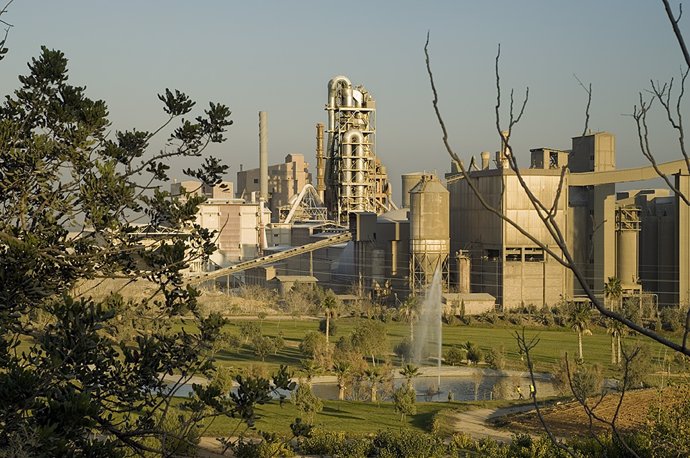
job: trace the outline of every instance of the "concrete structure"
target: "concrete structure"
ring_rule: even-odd
[[[449,192],[434,175],[422,175],[416,186],[410,190],[410,288],[413,293],[421,292],[430,284],[436,271],[440,271],[443,276],[443,282],[447,288],[448,278],[450,243],[449,206]]]
[[[268,196],[267,205],[271,212],[272,221],[277,222],[280,207],[288,204],[291,198],[299,193],[307,183],[311,183],[312,178],[309,169],[309,165],[302,154],[294,153],[286,155],[284,163],[268,166]],[[252,193],[260,194],[261,169],[240,170],[237,174],[237,195],[241,198],[250,199]]]
[[[349,224],[349,213],[364,212],[382,213],[393,208],[390,198],[391,191],[385,169],[375,155],[375,119],[376,109],[374,99],[363,86],[354,87],[346,76],[336,76],[328,82],[328,101],[326,108],[328,113],[325,173],[326,188],[324,198],[332,219],[344,225]]]
[[[605,283],[612,277],[620,278],[624,296],[635,297],[658,296],[660,305],[690,303],[690,210],[683,200],[666,192],[647,190],[616,194],[615,184],[658,178],[652,166],[623,170],[615,169],[615,138],[610,133],[599,132],[573,138],[571,151],[540,148],[531,150],[531,169],[520,170],[524,181],[535,197],[555,212],[554,217],[578,268],[583,274],[589,288],[602,297]],[[481,204],[462,175],[456,172],[447,175],[451,199],[451,248],[453,253],[464,252],[466,257],[453,259],[454,284],[464,291],[460,273],[470,267],[470,291],[493,294],[505,309],[521,305],[552,305],[564,299],[577,299],[584,291],[572,274],[534,242]],[[559,250],[513,171],[504,167],[506,151],[497,155],[496,169],[486,168],[486,155],[482,152],[482,169],[470,171],[470,179],[487,204],[514,221],[523,229],[560,256]],[[658,165],[660,172],[674,177],[677,188],[690,190],[690,182],[684,160]],[[558,194],[562,167],[566,170]]]

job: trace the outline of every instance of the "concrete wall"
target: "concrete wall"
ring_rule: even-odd
[[[309,165],[304,159],[304,155],[297,153],[286,155],[284,163],[268,166],[268,190],[269,194],[268,207],[271,211],[273,222],[278,221],[278,210],[280,206],[287,205],[290,198],[300,192],[304,185],[311,183],[312,178],[309,169]],[[244,195],[246,199],[253,192],[260,193],[260,168],[241,171],[237,173],[237,197]]]

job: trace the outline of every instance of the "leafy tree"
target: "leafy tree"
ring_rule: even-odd
[[[314,394],[310,385],[308,384],[300,384],[293,394],[292,400],[295,405],[302,415],[302,418],[306,417],[307,423],[312,424],[313,422],[314,414],[320,412],[323,408],[323,402]]]
[[[200,156],[209,144],[224,142],[230,111],[226,106],[212,103],[198,116],[191,115],[196,104],[181,92],[167,90],[159,96],[167,118],[155,132],[133,130],[110,133],[106,102],[88,98],[84,87],[70,85],[64,53],[43,47],[38,57],[29,62],[29,74],[19,77],[20,87],[0,105],[0,333],[0,455],[19,442],[26,456],[118,456],[148,453],[172,455],[183,437],[172,438],[165,413],[170,411],[172,393],[195,373],[213,377],[214,368],[209,356],[225,322],[217,315],[201,316],[197,304],[198,291],[184,284],[182,272],[194,260],[204,260],[214,251],[213,234],[195,224],[195,213],[204,198],[188,193],[176,197],[161,189],[167,177],[169,159]],[[243,397],[221,399],[217,388],[209,388],[189,401],[181,430],[189,431],[210,411],[253,423],[255,403],[270,401],[271,383],[263,378],[239,381]],[[156,286],[154,297],[125,302],[115,294],[104,300],[73,296],[76,287],[93,278],[117,276],[133,282],[143,277]],[[186,174],[208,185],[216,185],[227,168],[209,156],[201,168],[185,170]],[[163,150],[150,154],[149,141],[165,127],[172,130]],[[125,335],[118,331],[125,308],[133,317],[138,332]],[[194,318],[193,328],[176,331],[174,318],[184,311]],[[286,388],[289,384],[284,371],[275,381]],[[163,378],[167,374],[175,377],[172,386]],[[45,317],[39,324],[29,317]],[[160,234],[147,240],[146,233]],[[149,221],[135,226],[133,220]]]
[[[364,355],[370,355],[372,363],[375,367],[376,361],[375,356],[380,354],[387,350],[388,344],[386,329],[385,324],[379,321],[369,320],[364,320],[356,327],[351,336],[351,340],[353,347],[359,351]]]
[[[393,392],[393,399],[395,411],[401,415],[401,422],[404,421],[406,416],[416,414],[416,393],[409,383],[401,386]]]
[[[402,341],[395,345],[393,350],[396,356],[398,356],[403,362],[407,361],[411,361],[413,358],[413,347],[411,341],[406,336]]]
[[[274,339],[270,337],[261,335],[256,337],[252,340],[252,347],[256,356],[260,358],[263,361],[265,361],[266,356],[276,353],[276,343]]]
[[[262,333],[260,325],[253,321],[245,321],[239,324],[239,332],[240,336],[244,341],[244,343],[247,343],[262,335]]]

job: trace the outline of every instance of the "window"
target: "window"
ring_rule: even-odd
[[[258,178],[254,178],[253,181],[254,184],[258,184],[259,183],[259,179]]]
[[[545,258],[543,248],[525,248],[525,262],[544,262]]]
[[[506,252],[505,259],[508,262],[518,262],[522,261],[522,255],[521,248],[517,247],[519,248],[506,248]]]
[[[499,261],[500,257],[500,250],[496,249],[487,249],[489,250],[485,250],[485,256],[486,260],[490,261],[495,262]]]

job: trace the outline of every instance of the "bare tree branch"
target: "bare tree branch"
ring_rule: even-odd
[[[576,74],[572,74],[581,87],[586,91],[588,95],[588,99],[585,111],[585,122],[583,130],[582,137],[586,135],[589,128],[590,112],[591,103],[592,99],[592,86],[590,82],[587,88]]]

